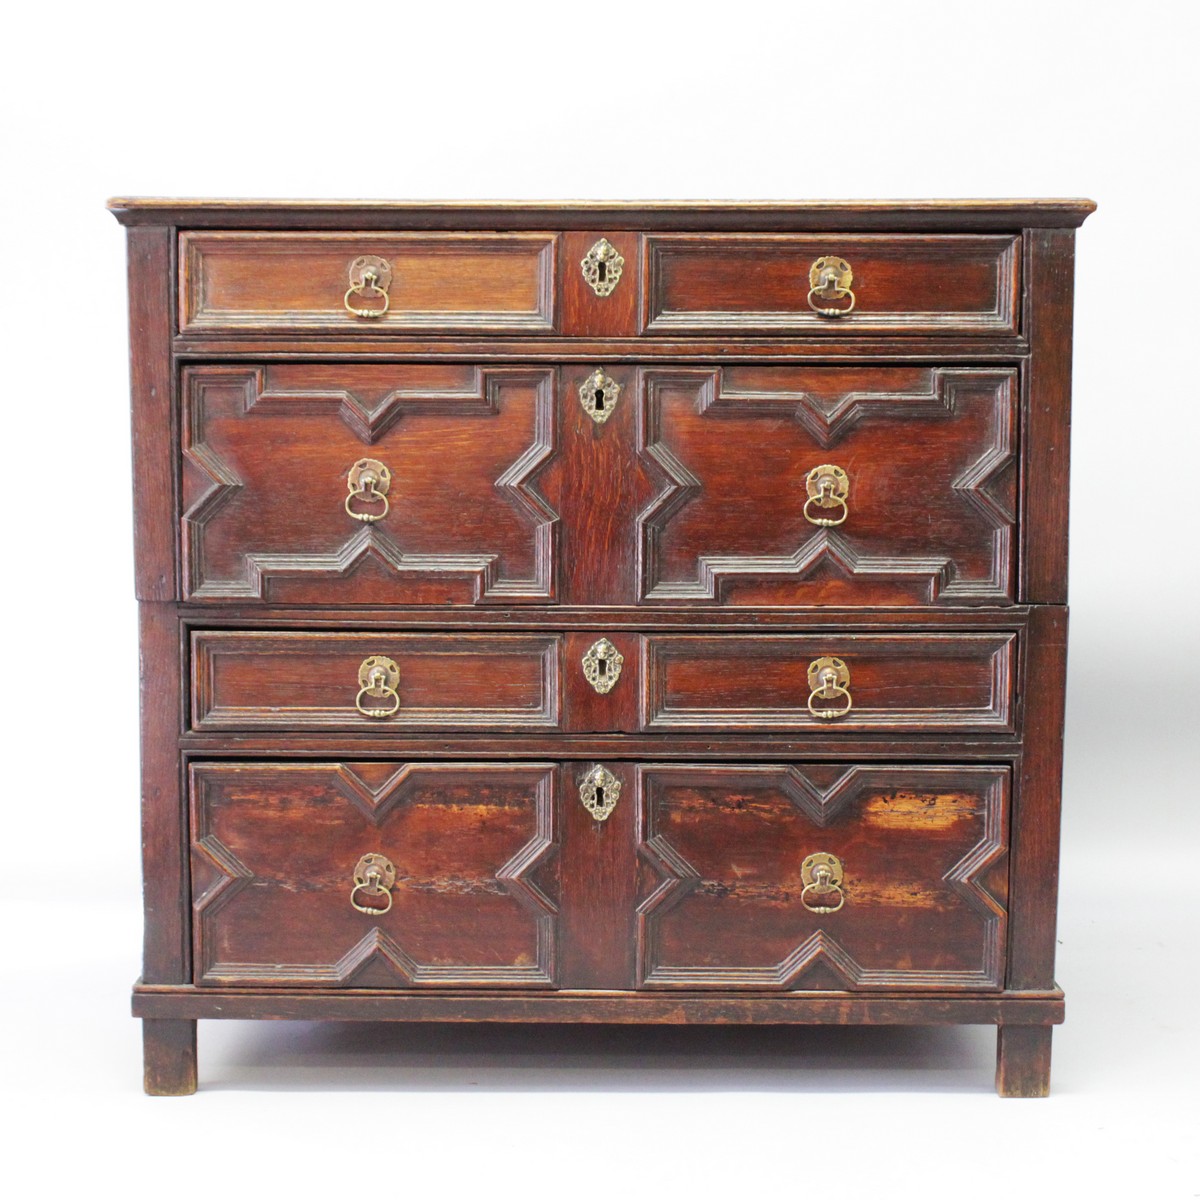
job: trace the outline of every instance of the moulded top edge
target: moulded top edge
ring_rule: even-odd
[[[513,201],[438,200],[422,201],[346,200],[123,198],[109,199],[107,206],[123,224],[151,224],[217,228],[335,228],[351,222],[361,228],[467,229],[584,228],[612,225],[635,229],[728,229],[794,231],[840,229],[926,230],[1009,230],[1027,227],[1077,227],[1097,206],[1089,199],[962,199],[750,201],[686,200],[613,201],[609,200]]]

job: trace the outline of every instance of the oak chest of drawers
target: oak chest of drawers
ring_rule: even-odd
[[[526,1022],[984,1023],[999,1028],[997,1090],[1008,1096],[1046,1093],[1051,1029],[1064,1012],[1053,974],[1066,632],[1067,470],[1074,230],[1093,208],[1088,201],[587,205],[113,201],[129,237],[137,584],[141,629],[145,949],[133,1010],[144,1022],[146,1090],[177,1094],[194,1090],[199,1017]]]

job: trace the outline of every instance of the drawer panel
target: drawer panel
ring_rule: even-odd
[[[859,605],[1007,604],[1015,598],[1018,376],[1016,370],[921,367],[728,367],[716,369],[648,368],[642,372],[643,404],[642,458],[659,482],[654,498],[638,515],[642,600],[757,605]]]
[[[561,639],[556,635],[343,633],[199,631],[192,634],[192,720],[195,730],[225,729],[302,731],[319,729],[360,731],[440,729],[453,730],[556,729],[560,724]]]
[[[387,988],[554,987],[556,980],[557,897],[555,771],[540,763],[317,764],[195,764],[190,769],[195,980],[200,984]]]
[[[929,235],[649,235],[646,241],[645,331],[651,334],[812,334],[826,337],[859,333],[985,335],[1016,334],[1019,316],[1019,239],[1013,236]],[[821,316],[810,304],[814,263],[833,258],[849,265],[853,310],[837,317]],[[811,298],[816,307],[843,310],[850,306],[849,294]]]
[[[638,983],[642,988],[802,990],[993,990],[1003,987],[1006,938],[1009,772],[1004,767],[880,766],[738,766],[654,764],[639,768],[638,838],[644,874],[638,916]],[[833,873],[812,876],[824,863]]]
[[[183,554],[185,595],[192,600],[261,600],[285,604],[407,604],[544,603],[556,598],[556,515],[539,492],[538,476],[555,452],[555,371],[547,368],[484,368],[455,364],[277,363],[257,366],[195,366],[183,370]]]
[[[1009,633],[870,635],[731,635],[722,633],[702,636],[652,636],[646,639],[645,729],[652,731],[720,731],[728,733],[809,730],[822,733],[878,731],[910,733],[1012,732],[1016,635]]]
[[[324,233],[186,232],[180,235],[179,326],[184,334],[256,332],[271,333],[360,330],[365,333],[412,332],[481,334],[550,333],[555,329],[555,233]],[[352,266],[362,255],[384,260],[390,270],[390,279],[380,273],[378,289],[346,293],[353,277]],[[356,315],[350,309],[383,310],[382,283],[386,282],[386,311],[376,318]]]

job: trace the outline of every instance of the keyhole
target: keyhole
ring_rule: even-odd
[[[597,670],[598,676],[602,678],[606,676],[607,670],[607,663],[605,659],[601,658],[597,660]]]
[[[605,792],[603,786],[597,786],[595,790],[595,798],[594,807],[603,807],[605,800]]]
[[[604,393],[602,389],[596,389],[594,392],[594,407],[595,411],[600,412],[604,410]]]
[[[597,275],[598,281],[602,283],[606,282],[606,264],[603,260],[597,261]]]

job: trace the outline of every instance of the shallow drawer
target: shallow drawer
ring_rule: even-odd
[[[554,987],[555,979],[557,844],[555,768],[543,763],[357,764],[196,764],[190,770],[195,979],[200,984],[303,984],[325,987]]]
[[[642,373],[644,420],[643,459],[651,459],[661,484],[639,517],[642,600],[774,606],[1010,604],[1015,596],[1018,390],[1016,370],[882,365],[869,367],[731,366],[716,369],[646,368]]]
[[[827,337],[854,333],[989,335],[1016,334],[1019,315],[1019,239],[1013,236],[821,235],[651,235],[646,238],[645,331],[652,334],[819,334]]]
[[[262,365],[188,367],[184,371],[182,548],[188,599],[266,600],[286,604],[405,604],[544,603],[555,598],[557,515],[540,495],[538,475],[555,451],[555,369],[463,365],[282,362]]]
[[[653,636],[646,639],[645,729],[667,731],[763,732],[793,730],[917,733],[1012,732],[1016,636],[1010,633],[887,635],[757,635]]]
[[[638,837],[643,874],[638,930],[638,981],[645,988],[805,990],[994,990],[1003,986],[1006,937],[1009,772],[1004,767],[791,765],[747,766],[653,764],[641,767]]]
[[[555,326],[555,233],[321,233],[185,232],[180,237],[179,325],[184,334],[208,333],[322,331],[489,333],[549,333]]]
[[[283,730],[474,729],[555,729],[560,723],[560,639],[554,635],[341,633],[198,631],[192,634],[192,722],[195,729]]]

